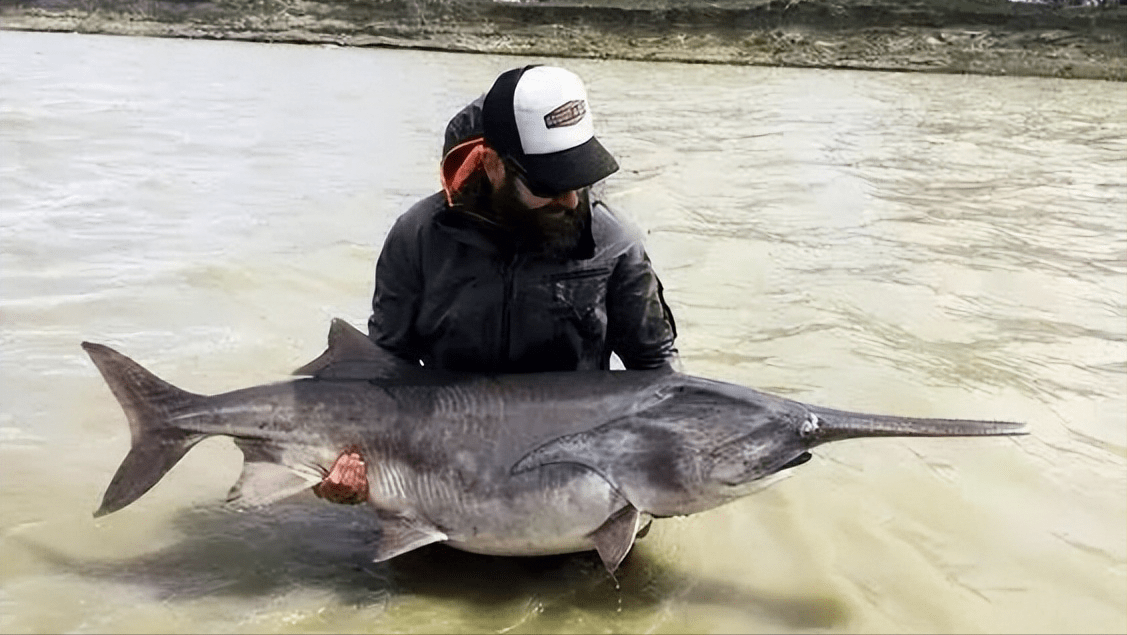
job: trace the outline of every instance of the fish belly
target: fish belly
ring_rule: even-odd
[[[590,550],[596,548],[590,536],[614,513],[629,503],[609,483],[596,473],[574,466],[546,466],[545,471],[553,473],[514,477],[509,487],[502,488],[497,495],[468,506],[459,517],[447,519],[448,545],[461,550],[488,555],[519,556],[541,556]]]

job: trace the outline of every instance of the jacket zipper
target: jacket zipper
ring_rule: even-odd
[[[514,255],[502,269],[503,283],[501,336],[501,353],[503,358],[499,366],[505,367],[510,363],[511,349],[511,324],[512,296],[518,256]]]

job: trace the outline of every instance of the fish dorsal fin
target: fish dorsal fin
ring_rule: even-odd
[[[596,530],[591,535],[597,551],[606,569],[612,576],[633,545],[638,528],[641,513],[633,505],[627,504],[624,508],[616,512]]]
[[[362,380],[399,377],[420,371],[421,367],[401,359],[388,352],[373,342],[364,334],[342,319],[334,318],[331,323],[328,335],[328,347],[318,358],[294,371],[293,375],[304,375],[322,379],[357,379]]]

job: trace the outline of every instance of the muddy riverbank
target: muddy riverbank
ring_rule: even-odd
[[[865,0],[855,1],[773,0],[549,0],[541,2],[497,2],[489,0],[53,0],[0,0],[0,27],[7,29],[413,48],[542,56],[579,57],[827,68],[838,68],[1127,80],[1127,5],[1080,7],[988,0]]]

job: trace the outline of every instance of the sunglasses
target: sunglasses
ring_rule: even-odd
[[[514,161],[506,157],[503,162],[531,194],[539,198],[548,199],[555,199],[568,192],[567,190],[561,191],[546,187],[531,180],[525,170]]]

